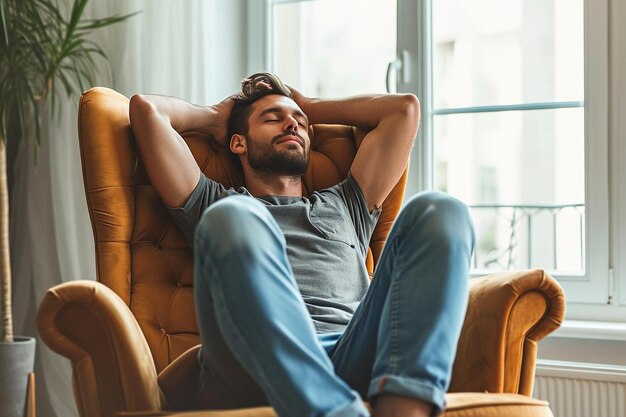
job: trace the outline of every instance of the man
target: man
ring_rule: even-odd
[[[286,86],[273,74],[259,73],[244,79],[241,93],[213,106],[199,107],[168,97],[134,95],[130,104],[130,121],[150,180],[194,248],[196,309],[202,344],[200,356],[202,386],[208,407],[229,408],[271,404],[280,416],[370,416],[361,399],[370,400],[375,417],[435,415],[442,410],[467,301],[467,278],[474,237],[466,206],[442,193],[423,193],[411,199],[396,220],[370,286],[364,263],[370,238],[383,202],[404,171],[419,122],[419,102],[413,94],[361,96],[335,100],[311,99]],[[334,187],[303,197],[301,178],[308,163],[311,145],[308,129],[312,123],[350,124],[369,131],[359,148],[347,179]],[[186,131],[201,131],[228,145],[242,165],[246,188],[226,189],[203,175],[179,133]]]

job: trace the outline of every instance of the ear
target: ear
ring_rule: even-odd
[[[238,134],[233,134],[231,138],[230,144],[230,148],[231,152],[235,154],[240,155],[245,153],[247,148],[246,145],[246,137],[242,135]]]

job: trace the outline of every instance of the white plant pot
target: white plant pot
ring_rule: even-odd
[[[25,337],[15,336],[13,342],[0,342],[0,416],[5,417],[26,417],[26,408],[29,374],[34,372],[34,364],[36,340],[31,337]]]

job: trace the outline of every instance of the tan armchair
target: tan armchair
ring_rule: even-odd
[[[38,309],[37,323],[41,337],[50,348],[71,360],[76,403],[82,417],[141,416],[169,415],[199,408],[199,376],[196,355],[199,341],[193,302],[193,266],[190,251],[149,182],[138,158],[129,123],[127,98],[111,90],[96,87],[82,94],[79,112],[79,133],[85,190],[96,244],[97,281],[78,281],[62,284],[49,290]],[[546,403],[531,398],[533,384],[537,341],[558,328],[564,316],[564,297],[559,284],[542,270],[498,274],[472,280],[469,308],[459,344],[445,416],[552,416]],[[313,126],[314,142],[311,164],[305,175],[305,191],[325,188],[345,178],[363,133],[354,128],[342,126]],[[226,150],[193,132],[183,135],[204,173],[227,186],[240,184],[242,176]],[[371,241],[366,267],[372,272],[391,226],[401,206],[406,180],[406,172],[383,205],[382,214]],[[187,412],[179,415],[205,417],[243,417],[276,416],[270,407],[244,410]]]

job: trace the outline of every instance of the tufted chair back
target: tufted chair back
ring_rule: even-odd
[[[79,109],[79,139],[86,197],[95,240],[97,279],[115,292],[130,308],[146,338],[158,373],[181,354],[199,343],[198,331],[194,312],[192,255],[183,237],[174,224],[148,179],[137,152],[130,125],[128,111],[129,99],[107,88],[94,88],[85,92],[81,98]],[[305,194],[334,185],[346,177],[364,133],[354,127],[317,125],[312,127],[312,143],[311,160],[304,177]],[[242,186],[242,173],[228,152],[210,139],[195,133],[187,133],[184,137],[202,171],[209,177],[227,186]],[[366,266],[371,276],[393,222],[401,207],[407,176],[406,171],[384,204],[380,218],[371,240]]]

